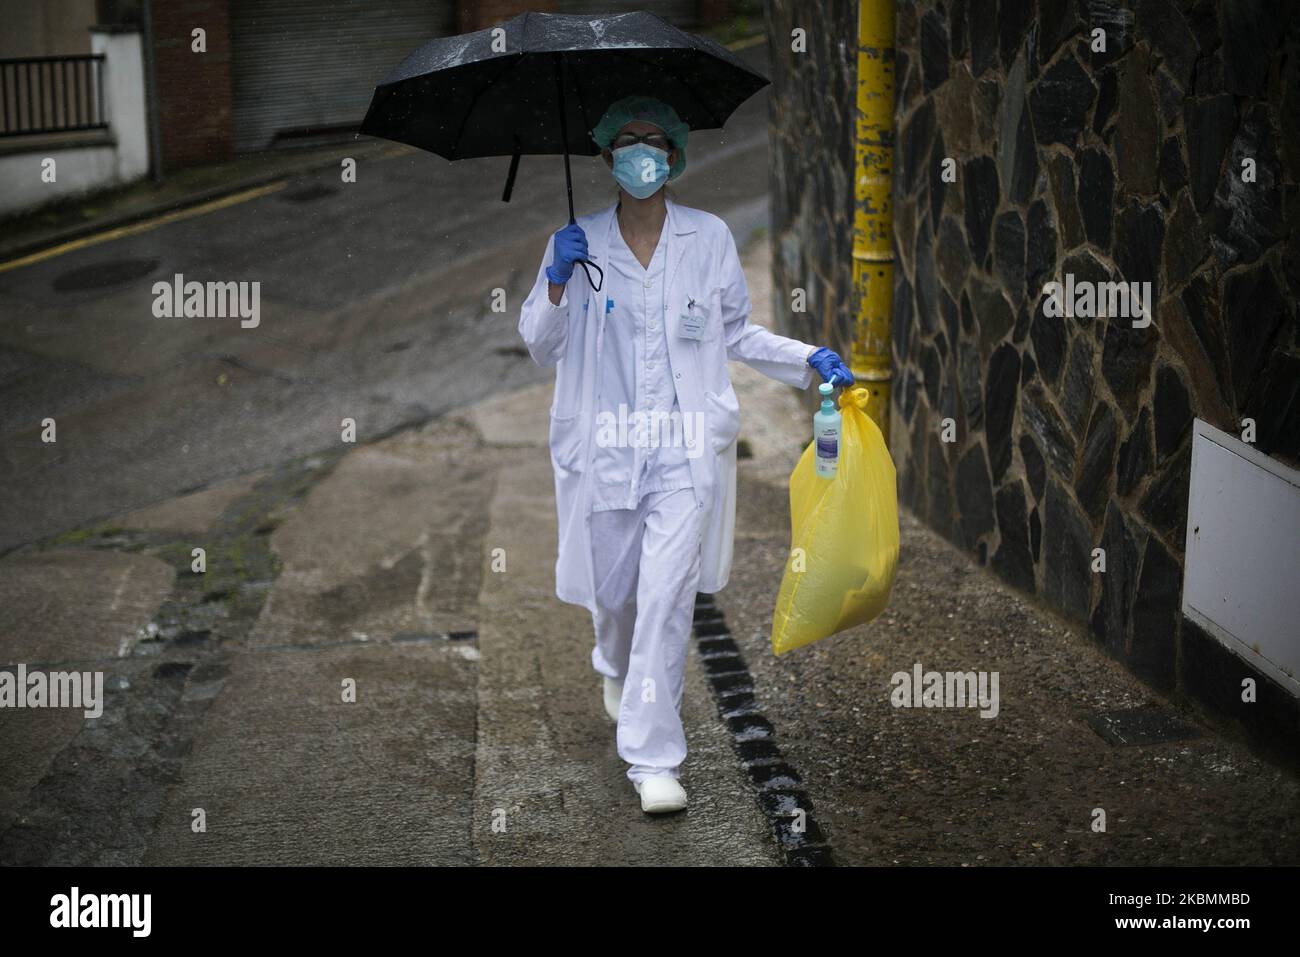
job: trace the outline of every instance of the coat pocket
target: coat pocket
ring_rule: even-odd
[[[584,444],[580,413],[559,416],[552,413],[550,417],[549,443],[553,464],[556,469],[571,473],[582,472],[584,463],[583,458]]]
[[[712,448],[715,453],[720,453],[735,441],[740,429],[740,413],[738,399],[732,385],[729,382],[721,394],[709,391],[704,392],[707,407],[708,431]]]

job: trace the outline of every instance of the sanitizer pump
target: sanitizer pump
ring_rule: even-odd
[[[821,406],[814,416],[815,469],[818,476],[827,479],[835,479],[838,463],[841,433],[841,415],[837,410],[831,398],[834,386],[833,381],[819,384],[819,392],[822,397]]]

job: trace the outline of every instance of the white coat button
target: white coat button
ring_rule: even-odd
[[[650,288],[653,284],[653,280],[649,279],[645,279],[644,284],[645,288]]]
[[[679,372],[675,374],[675,377],[676,379],[680,379],[681,377],[681,373]]]

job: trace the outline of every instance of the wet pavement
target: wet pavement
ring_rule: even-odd
[[[0,863],[55,864],[1069,864],[1300,864],[1300,783],[1144,687],[1083,633],[1011,591],[905,512],[898,580],[890,606],[877,622],[774,659],[767,636],[789,538],[786,481],[807,437],[810,410],[793,391],[732,364],[743,415],[736,556],[729,588],[699,605],[685,697],[690,811],[664,820],[644,817],[617,753],[590,660],[591,626],[584,611],[553,598],[554,508],[546,443],[550,372],[533,366],[515,332],[518,306],[564,203],[559,159],[525,157],[511,204],[498,202],[507,161],[460,164],[386,147],[368,152],[352,185],[327,168],[290,173],[250,201],[0,274],[0,666],[103,671],[106,703],[99,719],[68,709],[0,711]],[[681,202],[719,212],[744,246],[767,214],[748,184],[767,181],[766,97],[758,96],[721,133],[692,134],[691,173],[674,187]],[[262,322],[253,330],[230,320],[158,320],[151,315],[152,283],[174,276],[262,282]],[[922,670],[998,672],[999,711],[892,707],[892,675]],[[770,250],[759,240],[744,252],[755,322],[770,322]],[[604,168],[584,158],[573,163],[578,213],[607,204],[614,193]],[[57,418],[58,442],[39,441],[43,417]],[[342,419],[356,419],[357,442],[341,441]],[[505,312],[491,311],[495,289],[505,290]]]
[[[585,612],[553,598],[555,525],[546,438],[547,383],[509,391],[379,440],[303,457],[14,551],[0,560],[0,660],[105,671],[108,702],[99,720],[62,710],[0,713],[0,746],[13,769],[0,792],[0,861],[7,863],[197,864],[376,863],[447,864],[1200,864],[1297,863],[1300,790],[1295,779],[1142,687],[1088,637],[1016,595],[905,513],[899,576],[891,605],[878,621],[779,658],[771,656],[767,633],[788,540],[787,477],[803,443],[807,414],[796,393],[736,364],[732,369],[743,411],[736,559],[729,588],[700,605],[683,706],[690,753],[682,774],[692,807],[673,818],[646,818],[624,773],[590,662],[591,630]],[[986,720],[974,709],[897,709],[890,704],[892,674],[924,669],[999,672],[999,713]],[[767,244],[754,244],[744,255],[757,321],[767,321]],[[792,815],[801,810],[810,829],[796,837]],[[204,548],[206,570],[193,571],[193,548]]]
[[[766,426],[755,442],[757,456],[739,465],[736,551],[731,581],[716,601],[753,677],[757,709],[769,721],[785,761],[796,770],[840,865],[1223,865],[1300,863],[1300,783],[1293,774],[1256,757],[1247,748],[1149,689],[1108,656],[1088,633],[1012,590],[906,511],[901,512],[900,560],[890,605],[876,621],[776,658],[770,651],[771,615],[789,546],[788,476],[801,450],[794,441],[810,414],[785,394],[775,397],[761,376],[732,366],[743,409],[762,405]],[[894,674],[913,674],[919,663],[923,672],[999,673],[997,717],[983,718],[979,708],[894,707]],[[754,301],[766,301],[762,272],[750,279]]]
[[[0,272],[0,552],[337,446],[344,418],[355,420],[358,438],[366,443],[489,396],[549,378],[530,361],[516,333],[518,307],[531,284],[551,233],[568,220],[561,158],[525,156],[511,203],[499,201],[509,158],[453,162],[369,138],[337,153],[357,159],[356,182],[347,182],[314,151],[307,169],[290,173],[277,153],[260,160],[267,171],[285,173],[256,198],[19,267]],[[681,202],[718,212],[743,241],[766,217],[766,200],[750,187],[768,179],[766,92],[745,103],[723,130],[692,133],[690,174],[672,185]],[[184,281],[259,283],[259,324],[245,329],[238,318],[158,318],[154,283]],[[575,211],[579,215],[614,202],[616,186],[598,157],[572,158]],[[57,443],[40,441],[46,418],[57,423]],[[765,45],[739,53],[761,65]],[[237,175],[254,177],[247,161]]]

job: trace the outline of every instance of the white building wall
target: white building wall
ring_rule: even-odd
[[[28,144],[20,137],[4,144],[4,152],[0,154],[0,182],[6,185],[0,192],[0,215],[22,212],[54,201],[136,181],[149,173],[148,129],[143,52],[140,33],[92,31],[92,52],[106,55],[103,68],[104,104],[109,133],[68,134],[55,137],[43,137]],[[48,183],[44,174],[47,159],[54,160],[54,180]]]

